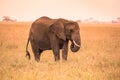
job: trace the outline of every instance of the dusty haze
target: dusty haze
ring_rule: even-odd
[[[104,21],[108,21],[112,19],[115,19],[116,17],[120,17],[120,0],[0,0],[0,17],[5,16],[9,16],[13,18],[17,18],[19,20],[24,20],[22,21],[30,20],[28,21],[32,20],[32,21],[41,16],[48,16],[54,18],[62,17],[65,18],[74,20],[83,19],[83,20],[90,17],[94,17],[95,19]]]

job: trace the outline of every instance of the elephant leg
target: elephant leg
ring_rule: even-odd
[[[59,48],[57,44],[53,44],[55,45],[52,47],[55,60],[55,61],[59,61],[60,59],[60,53]]]
[[[33,49],[34,56],[36,61],[39,62],[40,60],[40,54],[38,49]]]
[[[65,41],[63,46],[62,53],[62,58],[63,60],[67,60],[68,52],[68,41]]]
[[[40,60],[40,55],[38,49],[33,49],[34,56],[36,61],[39,62]]]
[[[34,54],[35,59],[38,63],[40,60],[40,56],[39,49],[35,43],[31,42],[32,50]]]
[[[60,59],[60,55],[59,50],[57,50],[53,49],[53,53],[54,55],[55,61],[59,61]]]
[[[57,37],[56,37],[53,33],[50,37],[51,48],[52,48],[55,60],[55,61],[59,61],[60,59],[60,54],[59,45],[59,41]]]
[[[41,56],[41,55],[43,51],[44,50],[39,49],[39,61]]]

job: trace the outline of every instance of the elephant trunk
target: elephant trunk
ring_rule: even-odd
[[[72,52],[77,52],[80,48],[81,47],[80,44],[79,44],[73,40],[71,44],[70,48]]]
[[[81,42],[80,35],[75,35],[77,36],[72,37],[71,44],[70,48],[72,52],[77,52],[81,47]]]

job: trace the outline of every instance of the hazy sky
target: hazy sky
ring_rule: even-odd
[[[10,16],[11,18],[15,18],[19,20],[34,20],[42,16],[48,16],[52,18],[58,18],[60,17],[70,19],[76,20],[80,19],[82,20],[86,19],[90,17],[94,17],[95,19],[102,20],[109,20],[117,18],[115,17],[120,17],[120,0],[0,0],[0,17],[5,16]]]

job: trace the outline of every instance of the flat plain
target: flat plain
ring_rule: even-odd
[[[31,60],[28,60],[25,56],[26,53],[25,50],[31,22],[0,22],[0,80],[120,80],[120,24],[118,23],[80,23],[80,32],[82,44],[82,47],[78,52],[74,53],[69,49],[68,56],[68,60],[63,62],[62,57],[59,62],[55,62],[53,54],[51,50],[48,50],[43,52],[41,57],[41,61],[39,63],[35,62],[33,54],[31,49],[31,45],[29,45],[29,49],[31,56]]]

